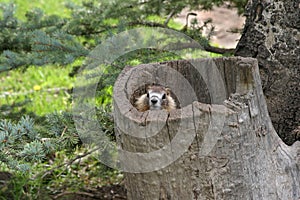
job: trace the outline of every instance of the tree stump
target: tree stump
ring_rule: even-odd
[[[124,172],[126,186],[128,193],[128,199],[141,199],[145,200],[166,199],[238,199],[300,199],[300,141],[290,146],[285,145],[278,136],[274,129],[270,120],[261,85],[257,61],[250,58],[233,57],[229,58],[186,60],[142,65],[125,68],[114,85],[114,113],[121,168]],[[134,106],[135,98],[144,93],[147,85],[155,83],[169,87],[178,105],[178,109],[168,112],[164,110],[154,111],[138,112]]]

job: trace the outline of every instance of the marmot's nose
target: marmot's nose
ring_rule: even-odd
[[[155,104],[159,101],[157,99],[151,99],[152,104]]]

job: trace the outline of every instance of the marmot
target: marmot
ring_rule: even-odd
[[[168,111],[173,110],[171,109],[176,109],[176,104],[174,100],[171,96],[170,93],[170,89],[165,87],[156,85],[152,85],[147,87],[147,93],[140,96],[135,103],[136,107],[138,111],[143,112],[149,110],[159,110],[164,109]]]

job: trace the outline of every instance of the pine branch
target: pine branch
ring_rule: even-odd
[[[71,165],[76,161],[85,157],[95,152],[96,151],[97,151],[102,147],[98,147],[96,148],[95,148],[81,155],[78,155],[74,158],[66,162],[51,168],[52,169],[50,169],[46,171],[44,171],[38,174],[33,178],[32,178],[33,180],[39,177],[41,177],[43,179],[48,175],[52,173],[56,170],[58,169],[66,166],[66,167]]]
[[[205,45],[204,48],[206,51],[219,54],[223,54],[230,55],[234,54],[235,50],[235,49],[232,48],[230,49],[215,47],[214,47],[210,45]]]
[[[214,47],[208,44],[202,45],[198,43],[183,43],[179,42],[177,43],[172,43],[167,45],[166,49],[171,50],[177,50],[190,49],[188,48],[194,49],[198,49],[202,47],[203,49],[204,50],[212,53],[223,54],[227,54],[229,55],[234,53],[235,49],[229,49]]]
[[[167,27],[169,22],[174,16],[176,14],[175,9],[173,9],[168,16],[164,23],[164,26]]]

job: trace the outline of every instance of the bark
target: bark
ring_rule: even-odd
[[[270,115],[275,129],[284,142],[290,145],[295,141],[300,139],[300,67],[300,0],[250,0],[246,9],[246,22],[242,36],[237,46],[235,55],[240,56],[257,58],[259,64],[263,87]]]
[[[143,65],[133,68],[126,68],[119,77],[114,87],[114,114],[118,145],[120,150],[135,153],[132,157],[124,152],[120,153],[121,166],[125,173],[125,183],[128,193],[128,199],[143,199],[147,200],[166,199],[262,199],[287,199],[300,200],[300,142],[296,142],[291,146],[287,146],[278,136],[271,123],[261,85],[257,61],[249,58],[235,57],[186,61],[174,61],[162,63]],[[151,83],[166,85],[172,89],[174,97],[180,108],[168,113],[164,110],[139,112],[133,107],[134,99],[145,91],[146,85]],[[224,82],[224,87],[220,87],[220,83],[215,80],[219,74]],[[226,91],[222,93],[213,87],[219,87]],[[172,146],[166,153],[159,150],[168,149],[168,145]],[[205,66],[199,73],[197,66]],[[152,153],[150,157],[145,156]],[[214,70],[215,65],[218,70]]]

